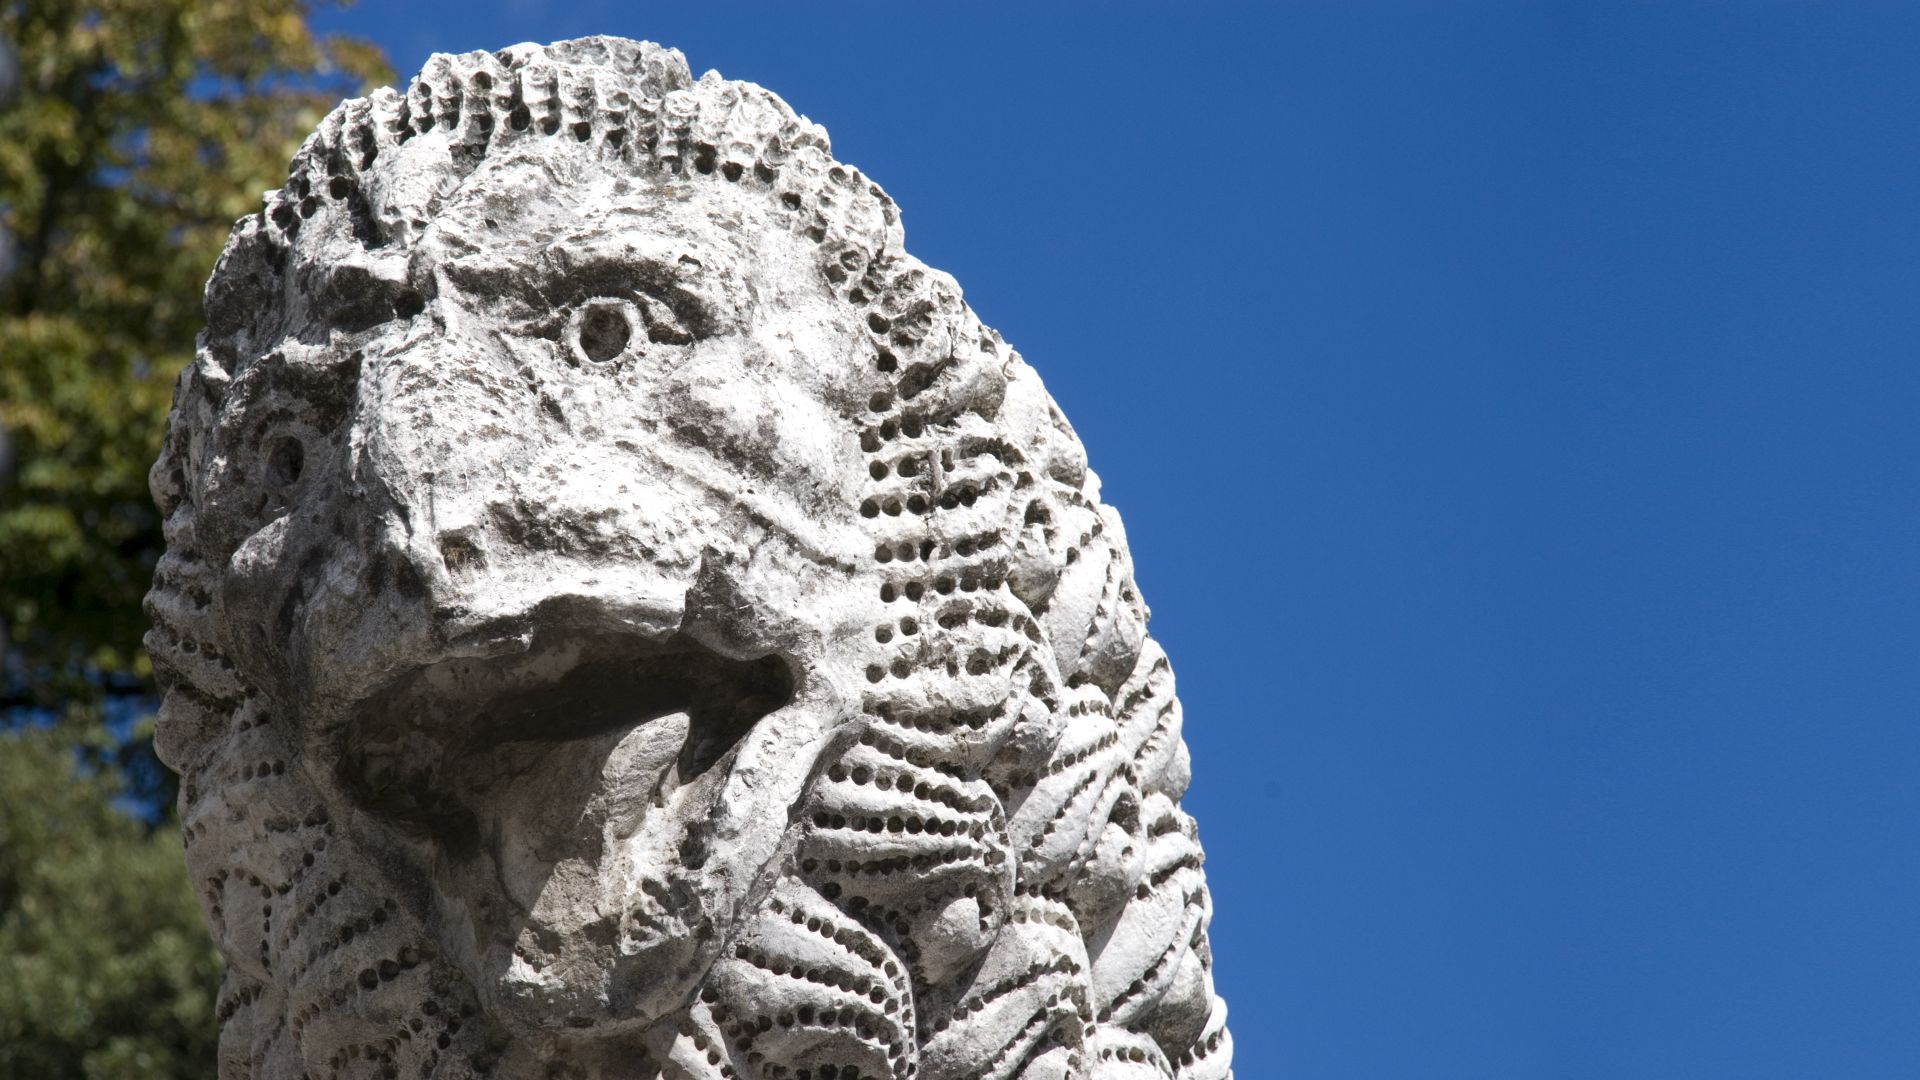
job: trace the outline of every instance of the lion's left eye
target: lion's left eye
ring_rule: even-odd
[[[298,483],[305,466],[305,450],[302,440],[293,435],[284,435],[270,442],[266,458],[267,482],[278,494],[288,491]]]
[[[630,299],[601,296],[582,302],[564,319],[562,338],[576,363],[591,366],[603,366],[647,355],[657,347],[689,345],[697,338],[680,314],[666,301],[651,295],[639,294]]]
[[[581,305],[569,322],[566,333],[569,344],[577,357],[593,364],[607,364],[627,353],[643,322],[635,303],[626,300],[596,299]]]

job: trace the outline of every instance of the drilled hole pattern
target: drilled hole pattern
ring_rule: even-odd
[[[1195,824],[1178,806],[1188,772],[1172,672],[1147,631],[1117,515],[1101,503],[1077,441],[1026,364],[968,310],[952,281],[904,253],[896,209],[878,186],[831,158],[825,134],[763,89],[713,78],[693,83],[676,53],[601,41],[434,59],[409,87],[342,104],[300,152],[287,185],[236,231],[227,259],[272,276],[302,264],[302,235],[344,226],[368,251],[410,248],[426,222],[381,200],[373,177],[399,160],[457,178],[484,157],[536,138],[567,147],[604,171],[762,192],[784,226],[814,245],[818,270],[861,327],[862,388],[845,437],[860,450],[859,492],[845,511],[869,536],[848,577],[874,618],[844,658],[864,693],[852,738],[821,766],[795,817],[790,867],[736,924],[692,1003],[666,1020],[629,1063],[639,1077],[817,1080],[1230,1076],[1231,1042],[1211,987],[1207,897]],[[383,876],[378,856],[316,797],[264,696],[236,670],[214,616],[225,557],[205,558],[195,545],[196,435],[219,409],[219,388],[270,349],[283,314],[235,273],[209,284],[209,341],[184,392],[208,407],[177,410],[154,482],[171,543],[155,574],[149,647],[169,698],[160,745],[181,771],[188,860],[229,968],[221,996],[223,1075],[293,1078],[526,1076],[529,1065],[434,944],[429,893]],[[633,348],[633,326],[603,321],[587,328],[579,348],[597,364]],[[285,449],[265,475],[290,490],[325,462]],[[451,541],[440,551],[450,572],[486,572],[477,553]],[[389,300],[397,318],[422,316],[429,298],[404,290]]]

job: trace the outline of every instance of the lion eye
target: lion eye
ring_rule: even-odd
[[[299,438],[289,435],[276,440],[271,444],[267,457],[267,470],[269,483],[279,491],[284,492],[297,484],[304,469],[305,459],[304,446]]]
[[[625,300],[597,299],[582,305],[571,320],[568,329],[569,342],[577,356],[593,364],[608,364],[626,353],[640,323],[635,305]]]

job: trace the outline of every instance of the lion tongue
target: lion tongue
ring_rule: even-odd
[[[601,795],[605,815],[604,834],[610,842],[625,841],[635,834],[683,750],[692,722],[688,712],[680,711],[659,716],[631,730],[608,754],[601,778]]]
[[[685,741],[692,720],[686,711],[661,713],[624,729],[559,744],[512,744],[493,766],[513,776],[512,784],[497,784],[474,806],[500,877],[520,907],[542,922],[570,923],[593,918],[595,903],[582,892],[618,893],[620,853],[645,822],[655,791],[673,767]]]

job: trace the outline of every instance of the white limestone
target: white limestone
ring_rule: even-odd
[[[679,52],[613,38],[433,58],[408,89],[342,103],[308,141],[262,213],[239,222],[207,289],[208,328],[181,385],[154,484],[170,543],[155,580],[149,646],[166,688],[159,747],[179,772],[191,872],[229,969],[220,1005],[223,1077],[886,1078],[1220,1078],[1230,1075],[1224,1007],[1212,993],[1201,848],[1179,801],[1189,777],[1172,677],[1135,589],[1120,521],[1035,372],[964,304],[955,281],[905,253],[897,210],[877,185],[831,156],[825,133],[759,86],[689,73]]]

